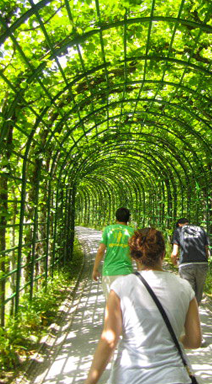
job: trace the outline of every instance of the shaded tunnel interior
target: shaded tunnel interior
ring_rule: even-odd
[[[159,0],[85,0],[24,0],[10,1],[4,0],[0,15],[0,80],[1,84],[0,189],[1,204],[0,208],[1,312],[1,322],[4,323],[5,309],[9,304],[17,312],[21,292],[28,290],[32,296],[37,282],[51,276],[58,265],[72,258],[75,224],[99,228],[113,221],[116,208],[126,206],[131,210],[133,223],[139,226],[152,225],[171,232],[178,217],[185,216],[193,223],[203,225],[210,235],[212,222],[211,189],[212,184],[211,169],[212,70],[212,3],[205,0],[170,0],[166,2]]]

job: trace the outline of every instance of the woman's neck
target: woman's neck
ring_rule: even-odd
[[[150,270],[157,271],[163,271],[164,273],[164,268],[163,270],[162,265],[157,265],[149,267],[151,266],[148,266],[140,265],[139,271],[140,270],[148,270],[146,271]]]

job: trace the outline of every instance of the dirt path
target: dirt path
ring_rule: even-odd
[[[83,384],[87,372],[90,366],[92,358],[102,327],[105,301],[100,284],[92,281],[90,277],[94,259],[101,236],[102,232],[82,227],[76,227],[78,237],[83,247],[85,255],[85,267],[83,272],[81,281],[76,291],[74,300],[65,302],[63,318],[55,339],[46,342],[46,347],[47,351],[45,359],[39,361],[39,355],[37,360],[26,373],[22,378],[16,379],[15,384]],[[212,334],[211,329],[212,319],[211,304],[205,297],[201,306],[200,311],[201,320],[204,338],[206,343],[205,347],[190,351],[188,354],[197,377],[199,384],[212,384]],[[105,384],[109,375],[110,367],[110,363],[99,383]]]

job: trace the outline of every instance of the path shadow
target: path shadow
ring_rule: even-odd
[[[194,370],[196,376],[198,380],[199,384],[212,384],[212,331],[211,333],[212,316],[211,312],[204,305],[200,307],[200,316],[202,329],[203,337],[205,341],[202,347],[198,349],[190,351],[187,350],[187,354]]]
[[[70,329],[67,333],[66,337],[51,367],[46,371],[45,375],[42,379],[44,384],[48,384],[52,383],[57,384],[82,384],[86,377],[87,372],[90,367],[93,355],[100,335],[102,330],[105,301],[100,287],[97,283],[92,285],[88,284],[85,289],[79,305],[74,317],[74,320]],[[110,368],[108,368],[101,380],[102,383],[105,379]],[[39,378],[36,378],[35,383],[39,382]]]
[[[55,339],[55,343],[50,349],[48,346],[46,351],[49,356],[44,362],[39,362],[34,373],[34,378],[29,375],[30,384],[83,384],[91,364],[93,355],[102,330],[104,313],[105,301],[100,283],[93,282],[91,279],[91,273],[94,260],[101,236],[101,232],[87,228],[77,227],[76,230],[80,241],[83,247],[86,258],[85,269],[82,280],[76,292],[74,302],[64,315],[63,323],[60,330]],[[204,347],[196,350],[187,351],[190,360],[198,380],[199,384],[212,384],[212,354],[211,348],[212,342],[211,323],[212,317],[211,312],[204,303],[200,308],[201,321],[204,338],[206,343]],[[99,381],[99,384],[105,384],[109,376],[111,365],[110,363]]]

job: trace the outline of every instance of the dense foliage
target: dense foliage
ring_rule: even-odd
[[[211,112],[212,3],[207,0],[33,0],[0,0],[0,87],[0,123],[1,127],[0,146],[0,264],[0,284],[1,316],[1,325],[5,323],[5,315],[17,313],[21,295],[25,292],[32,298],[40,282],[52,276],[56,268],[72,258],[75,223],[100,227],[113,219],[116,208],[121,205],[127,205],[132,211],[132,220],[139,225],[154,224],[164,229],[172,231],[176,219],[184,214],[194,223],[202,224],[210,234],[212,225],[211,174],[212,157]]]
[[[64,306],[60,308],[61,305],[68,297],[70,304],[73,299],[76,286],[81,275],[84,260],[82,252],[77,244],[75,244],[74,256],[72,261],[66,264],[66,266],[55,273],[54,279],[49,279],[48,286],[41,285],[38,292],[37,291],[31,301],[28,294],[24,295],[21,299],[20,309],[16,318],[10,317],[5,328],[0,327],[0,365],[1,369],[0,378],[0,382],[8,382],[17,370],[23,370],[28,362],[40,349],[40,355],[45,354],[45,350],[41,350],[42,343],[41,342],[44,336],[49,337],[56,334],[57,330],[62,326],[62,315],[64,311]],[[54,323],[55,329],[49,326]]]

